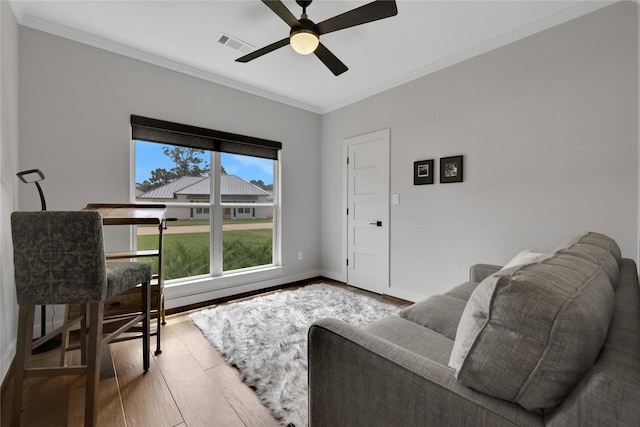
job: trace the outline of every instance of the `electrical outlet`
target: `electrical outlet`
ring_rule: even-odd
[[[298,260],[303,260],[303,253],[304,252],[300,251],[298,253]]]

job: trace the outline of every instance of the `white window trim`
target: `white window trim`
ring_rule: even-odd
[[[212,235],[210,255],[210,274],[169,280],[165,280],[165,298],[168,302],[173,299],[182,299],[236,287],[240,287],[262,281],[276,279],[283,274],[284,268],[281,264],[281,238],[280,191],[281,159],[272,161],[274,165],[273,178],[273,203],[214,203],[215,200],[220,200],[220,186],[216,184],[216,180],[211,179],[211,192],[214,196],[209,203],[201,202],[179,203],[164,202],[169,207],[208,207],[210,210],[211,224],[221,224],[217,227],[212,227]],[[222,272],[222,224],[223,208],[228,207],[246,207],[273,207],[272,264]],[[131,203],[144,204],[153,204],[136,201],[136,189],[135,185],[136,167],[136,141],[131,138],[130,149],[130,197]],[[210,151],[213,176],[219,176],[221,172],[221,152]],[[130,226],[130,247],[135,249],[137,244],[137,233],[136,226]],[[172,307],[173,303],[167,306]]]

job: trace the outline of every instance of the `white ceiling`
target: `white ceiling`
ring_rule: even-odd
[[[610,1],[559,0],[547,1],[420,1],[397,0],[398,16],[321,36],[321,41],[350,68],[337,78],[313,55],[300,56],[287,46],[248,63],[234,62],[244,54],[216,42],[220,33],[225,33],[259,48],[288,36],[289,26],[259,0],[211,1],[114,1],[110,0],[58,1],[9,0],[19,24],[68,38],[319,113],[327,112],[574,18],[614,3]],[[316,23],[369,2],[356,0],[316,0],[307,10],[310,19]],[[292,0],[284,0],[284,4],[299,18],[302,9]]]

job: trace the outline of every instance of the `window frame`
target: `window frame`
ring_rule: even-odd
[[[250,137],[205,129],[207,135],[209,147],[193,146],[188,147],[203,149],[209,152],[211,169],[210,175],[211,195],[209,202],[163,202],[169,207],[184,207],[208,209],[211,227],[210,242],[210,255],[209,274],[165,280],[165,291],[178,297],[183,297],[226,288],[245,285],[252,282],[274,278],[282,274],[283,268],[281,261],[281,205],[280,201],[281,175],[281,143]],[[272,249],[272,263],[263,265],[227,271],[223,271],[223,241],[222,230],[224,210],[228,208],[253,208],[263,206],[271,207],[273,212]],[[271,203],[255,203],[221,202],[220,180],[213,178],[221,176],[221,150],[213,150],[208,147],[237,149],[230,154],[249,155],[260,143],[265,145],[257,151],[262,155],[254,156],[273,159],[273,199]],[[147,204],[136,200],[136,141],[152,142],[177,146],[186,146],[183,138],[178,144],[167,141],[157,141],[170,137],[175,129],[182,131],[186,129],[200,131],[204,129],[131,115],[132,127],[130,157],[130,198],[132,203]],[[135,136],[135,126],[133,122],[156,125],[166,125],[171,128],[153,141]],[[132,225],[131,240],[131,247],[135,249],[137,244],[137,229]],[[226,138],[221,145],[215,139],[222,135]],[[197,137],[198,143],[202,145],[203,138]],[[233,145],[234,137],[239,145]]]

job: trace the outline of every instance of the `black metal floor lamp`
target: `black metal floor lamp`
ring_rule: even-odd
[[[18,178],[24,183],[33,183],[36,185],[39,195],[41,203],[41,210],[46,211],[46,203],[43,191],[39,183],[41,181],[45,178],[44,174],[38,169],[31,169],[17,173]],[[61,340],[53,339],[33,349],[32,353],[35,354],[42,353],[58,347],[61,345]],[[41,305],[41,337],[46,336],[46,305]]]

